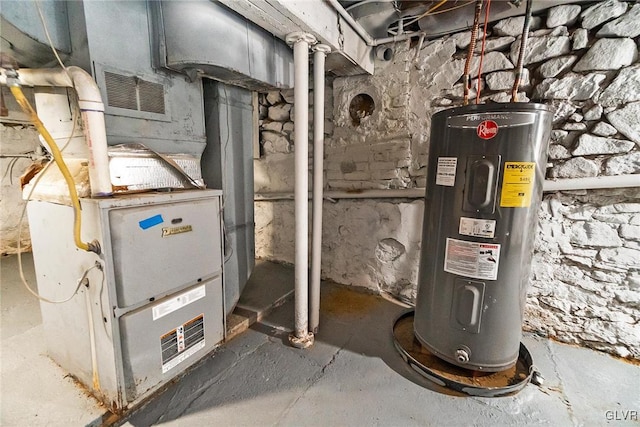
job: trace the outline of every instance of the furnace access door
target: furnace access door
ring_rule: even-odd
[[[73,207],[48,201],[29,201],[28,208],[38,289],[42,296],[55,302],[70,296],[85,271],[86,279],[75,296],[65,304],[40,303],[49,356],[113,411],[118,412],[136,404],[212,351],[224,339],[225,321],[223,278],[221,207],[221,190],[193,190],[122,195],[103,199],[82,199],[82,239],[98,240],[102,249],[101,255],[76,249],[73,239]]]

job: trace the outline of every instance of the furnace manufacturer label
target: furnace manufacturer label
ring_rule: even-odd
[[[204,315],[202,314],[195,318],[176,328],[168,332],[160,337],[161,347],[162,369],[163,374],[169,371],[201,349],[205,348],[204,325]]]
[[[500,245],[465,241],[449,238],[447,238],[444,265],[444,270],[450,273],[466,277],[489,280],[497,280],[500,254]]]
[[[163,317],[189,304],[206,296],[206,292],[205,285],[202,285],[195,288],[170,299],[162,303],[157,305],[152,308],[152,316],[154,321]]]
[[[439,157],[438,159],[436,175],[436,185],[449,186],[455,186],[455,180],[457,164],[457,157]]]
[[[491,220],[479,219],[473,218],[461,217],[459,225],[459,234],[469,236],[487,238],[494,238],[495,234],[496,220]]]
[[[190,232],[193,230],[191,225],[183,225],[185,226],[171,227],[166,227],[162,228],[162,237],[166,237],[172,235],[188,232]]]
[[[530,207],[535,178],[535,162],[506,162],[504,170],[500,204],[501,207]]]

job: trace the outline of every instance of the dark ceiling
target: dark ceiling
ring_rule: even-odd
[[[387,37],[398,31],[398,27],[401,22],[404,31],[425,31],[428,37],[434,37],[463,30],[470,27],[473,22],[475,0],[416,0],[412,1],[400,0],[341,0],[341,4],[372,37],[377,38]],[[490,22],[512,16],[523,15],[525,11],[525,0],[492,0],[490,10]],[[581,0],[533,0],[532,8],[534,12],[555,6],[564,3],[575,3]]]

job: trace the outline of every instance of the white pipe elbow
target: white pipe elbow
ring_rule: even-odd
[[[72,66],[65,69],[18,69],[20,85],[27,86],[72,87],[77,92],[80,111],[83,117],[85,138],[89,149],[89,176],[92,196],[108,196],[112,194],[112,188],[109,169],[108,149],[104,113],[104,105],[100,91],[93,77],[81,68],[76,66]],[[0,75],[0,84],[7,84],[5,72]]]
[[[104,106],[99,88],[92,76],[81,68],[74,66],[72,66],[67,68],[75,89],[78,95],[80,109],[95,111],[104,112]]]

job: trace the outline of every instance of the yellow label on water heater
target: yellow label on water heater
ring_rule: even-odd
[[[506,162],[504,169],[502,190],[501,192],[500,207],[530,207],[535,178],[535,162]]]

